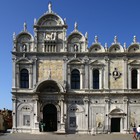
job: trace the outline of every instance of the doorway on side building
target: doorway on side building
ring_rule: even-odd
[[[120,132],[120,118],[111,118],[111,132]]]
[[[43,119],[44,127],[44,131],[49,132],[57,131],[57,107],[56,109],[55,105],[51,104],[46,104],[48,105],[44,106],[43,111]]]

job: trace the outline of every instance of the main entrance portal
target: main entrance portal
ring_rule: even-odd
[[[43,116],[44,130],[45,131],[49,132],[53,131],[57,131],[57,111],[56,107],[52,104],[47,104],[43,109]]]
[[[111,118],[111,132],[120,132],[120,118]]]

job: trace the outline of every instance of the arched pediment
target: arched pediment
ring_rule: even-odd
[[[96,53],[105,52],[105,49],[103,48],[104,47],[99,44],[100,43],[95,43],[89,48],[89,52]]]
[[[33,36],[28,32],[24,31],[22,32],[16,36],[16,40],[21,43],[32,42],[34,40]]]
[[[67,39],[68,43],[77,43],[75,42],[85,41],[85,39],[84,35],[80,32],[76,30],[77,31],[74,31],[69,35]]]
[[[109,52],[114,53],[124,52],[124,50],[122,46],[120,44],[116,43],[117,44],[113,44],[109,49]]]
[[[124,111],[119,108],[116,107],[116,108],[112,110],[109,114],[110,115],[124,115],[125,114]]]
[[[35,90],[35,92],[63,92],[63,88],[60,84],[53,80],[45,80],[40,82],[36,85]]]
[[[46,13],[45,15],[41,16],[37,22],[37,25],[40,26],[60,26],[64,25],[64,22],[61,17],[57,15],[58,14],[51,12],[53,13]]]
[[[140,45],[138,43],[134,43],[128,47],[128,52],[132,53],[133,52],[140,52]]]

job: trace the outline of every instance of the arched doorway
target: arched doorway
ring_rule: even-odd
[[[44,106],[43,111],[43,123],[45,124],[44,128],[44,131],[48,132],[57,131],[57,110],[55,106],[56,105],[50,104],[46,104],[48,105]]]

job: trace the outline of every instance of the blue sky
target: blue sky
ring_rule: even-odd
[[[58,14],[63,18],[67,19],[68,28],[67,35],[73,30],[75,21],[78,23],[78,27],[79,31],[83,33],[88,32],[88,36],[89,46],[91,45],[94,40],[94,36],[97,35],[99,39],[99,41],[103,46],[107,42],[109,47],[113,41],[115,35],[119,36],[118,37],[118,41],[123,45],[125,41],[128,47],[133,40],[133,36],[136,35],[139,43],[140,39],[140,0],[52,0],[52,10]],[[12,109],[11,95],[12,75],[12,67],[11,52],[13,43],[12,40],[12,36],[13,32],[20,33],[23,29],[23,23],[26,21],[29,33],[30,31],[33,35],[33,24],[34,18],[38,18],[44,14],[48,9],[48,4],[49,0],[0,0],[0,60],[0,109],[6,108],[8,109]]]

